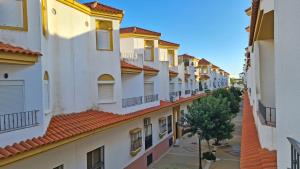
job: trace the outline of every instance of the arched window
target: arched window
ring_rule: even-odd
[[[43,88],[44,92],[43,94],[44,98],[43,96],[44,100],[44,108],[46,111],[50,109],[50,85],[49,81],[50,83],[49,75],[47,71],[44,72],[43,83]]]
[[[115,81],[113,77],[111,75],[107,74],[104,74],[98,77],[98,99],[99,99],[101,103],[109,103],[114,101],[114,87]]]

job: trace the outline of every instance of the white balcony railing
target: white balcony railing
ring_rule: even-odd
[[[125,52],[121,52],[121,60],[125,61],[126,62],[134,65],[140,67],[142,67],[144,63],[143,64],[144,60],[144,53],[132,51],[127,51]]]

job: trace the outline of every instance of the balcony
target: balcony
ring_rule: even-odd
[[[261,101],[258,101],[259,110],[258,111],[260,119],[263,125],[266,125],[272,127],[276,127],[276,108],[268,107],[264,106]]]
[[[191,90],[185,90],[185,95],[187,95],[191,94]]]
[[[3,133],[18,130],[26,128],[33,127],[39,125],[37,116],[39,111],[40,110],[32,110],[34,111],[18,112],[20,113],[4,114],[0,115],[0,133]]]
[[[155,95],[150,95],[144,96],[144,102],[147,103],[158,101],[158,94],[153,94]]]
[[[121,60],[133,65],[139,67],[143,67],[144,63],[144,53],[140,53],[132,51],[129,51],[125,52],[121,52]]]
[[[300,163],[299,159],[300,153],[300,143],[294,139],[289,137],[287,138],[291,145],[291,160],[290,165],[291,163],[291,168],[289,169],[299,169]]]
[[[143,104],[143,96],[139,96],[139,97],[126,98],[122,99],[122,108],[132,107],[134,106]]]

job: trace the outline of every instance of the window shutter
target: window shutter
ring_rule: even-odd
[[[152,83],[144,83],[144,95],[147,96],[155,94],[154,93],[154,84]]]
[[[110,49],[110,31],[108,30],[97,30],[97,36],[98,42],[97,46],[98,44],[98,49]]]
[[[25,111],[24,110],[24,87],[23,82],[19,82],[17,85],[17,82],[12,84],[11,82],[11,84],[7,81],[0,81],[0,114],[16,113]]]
[[[105,102],[109,102],[113,101],[113,99],[114,91],[113,93],[114,84],[98,84],[99,97],[101,101]]]
[[[145,47],[145,57],[144,55],[145,59],[143,60],[149,60],[147,61],[152,60],[152,53],[151,48],[147,47],[146,49]]]

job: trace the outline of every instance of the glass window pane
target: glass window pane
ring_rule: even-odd
[[[145,50],[145,57],[144,55],[145,59],[143,60],[149,60],[147,61],[152,60],[152,51],[150,47],[146,47]]]
[[[98,49],[106,49],[106,50],[110,49],[110,31],[108,30],[97,30],[97,43],[98,43],[97,45]]]
[[[0,25],[3,26],[19,27],[23,27],[23,0],[0,0]]]

